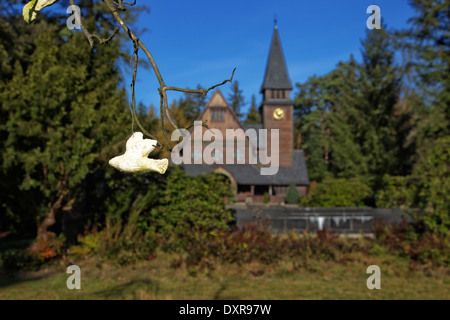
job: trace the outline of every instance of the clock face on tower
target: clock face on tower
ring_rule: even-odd
[[[274,119],[278,120],[282,120],[285,116],[285,111],[279,107],[274,110],[273,115]]]

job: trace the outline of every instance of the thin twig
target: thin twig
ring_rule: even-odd
[[[135,84],[137,76],[138,56],[139,47],[136,42],[135,44],[134,42],[134,64],[132,81],[131,85],[132,93],[132,108],[133,116],[142,132],[148,136],[152,139],[157,141],[157,146],[158,148],[162,148],[162,146],[153,135],[147,132],[141,124],[138,117],[136,110],[135,88]]]
[[[117,0],[119,1],[117,3],[113,1],[114,4],[118,6],[117,7],[119,10],[126,11],[126,8],[122,5],[125,4],[130,6],[134,6],[136,4],[136,0],[134,0],[134,2],[133,3],[121,0]]]
[[[236,68],[235,68],[232,73],[231,78],[223,81],[222,83],[218,84],[215,85],[207,89],[188,89],[173,87],[167,87],[163,88],[163,90],[168,91],[176,91],[188,93],[199,93],[204,95],[205,97],[209,91],[225,84],[228,82],[232,82]]]
[[[119,29],[117,26],[114,31],[112,33],[108,38],[101,38],[100,36],[90,33],[87,28],[83,25],[81,18],[81,14],[79,18],[80,26],[82,31],[85,35],[92,49],[94,46],[94,38],[98,40],[100,44],[106,44],[113,39],[116,34],[118,33]],[[69,0],[72,6],[76,6],[74,0]]]
[[[201,89],[193,90],[166,86],[158,67],[148,48],[140,41],[123,20],[117,10],[123,10],[123,3],[130,5],[133,5],[137,2],[130,3],[118,0],[118,4],[112,0],[104,0],[107,6],[112,13],[114,17],[133,42],[135,49],[135,66],[134,77],[137,69],[137,52],[136,47],[141,48],[146,55],[154,71],[160,86],[158,89],[160,96],[160,122],[163,133],[169,149],[171,149],[168,137],[164,127],[164,110],[171,124],[175,129],[179,129],[169,110],[168,101],[166,91],[174,91],[194,93],[199,93],[205,95],[211,90],[228,82],[232,82],[233,77],[236,69],[234,69],[231,78],[211,87],[207,89]],[[154,137],[142,128],[138,119],[137,122],[143,133],[150,137]],[[135,77],[133,79],[133,106],[135,112],[135,105],[134,89]]]

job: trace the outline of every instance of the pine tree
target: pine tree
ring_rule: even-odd
[[[180,128],[187,128],[193,124],[193,122],[187,119],[186,114],[184,109],[179,105],[180,101],[173,100],[169,107],[169,108],[174,120]],[[168,151],[167,148],[156,150],[152,157],[166,158],[170,158],[171,154],[169,149]],[[170,123],[167,120],[165,123],[165,129],[169,138],[174,129]],[[163,133],[160,129],[155,135],[158,141],[166,141]],[[172,148],[180,142],[174,141],[170,141]]]
[[[119,89],[120,77],[114,63],[120,56],[120,42],[116,41],[95,51],[91,51],[83,33],[74,32],[62,36],[57,27],[52,27],[41,33],[34,39],[32,44],[35,49],[31,56],[26,70],[19,61],[14,62],[13,76],[5,85],[7,90],[0,90],[1,109],[8,114],[1,127],[2,134],[6,136],[2,157],[3,173],[2,179],[8,179],[7,190],[1,191],[10,194],[7,211],[25,213],[37,219],[37,234],[39,239],[46,239],[49,229],[61,218],[61,214],[70,211],[84,193],[83,182],[89,174],[98,170],[108,169],[107,161],[120,151],[119,147],[129,134],[130,118],[126,100],[126,91]],[[18,216],[18,221],[26,217]]]
[[[238,81],[234,81],[231,90],[231,92],[228,97],[231,107],[235,114],[238,118],[239,120],[242,116],[242,115],[240,111],[246,104],[245,99],[243,95],[243,90],[240,89]]]
[[[384,174],[397,174],[398,164],[396,157],[396,145],[395,136],[396,132],[395,107],[399,99],[400,94],[401,76],[399,68],[395,65],[395,53],[391,36],[385,28],[367,31],[366,39],[361,42],[363,47],[361,51],[363,60],[360,70],[360,88],[363,99],[359,103],[362,116],[361,120],[365,128],[362,129],[361,144],[363,154],[367,155],[368,170],[373,179],[372,186],[376,188],[380,184]]]
[[[252,95],[251,106],[247,115],[247,117],[244,123],[249,124],[261,124],[261,117],[259,112],[256,106],[256,99],[255,95]]]
[[[198,118],[205,103],[206,97],[202,94],[189,93],[185,93],[184,97],[180,98],[177,103],[179,108],[184,112],[184,115],[187,121],[191,124]],[[201,85],[197,85],[197,89],[201,89]]]
[[[302,149],[305,150],[310,177],[319,181],[325,177],[327,171],[338,177],[358,177],[375,187],[380,182],[384,174],[398,174],[406,171],[412,167],[401,163],[407,156],[399,160],[405,148],[403,148],[410,129],[405,123],[405,118],[399,116],[397,107],[399,102],[401,74],[394,61],[394,52],[390,35],[385,29],[368,31],[367,37],[362,43],[363,64],[359,64],[351,57],[349,63],[339,63],[336,69],[324,76],[310,78],[305,84],[297,85],[299,92],[295,100],[296,124],[302,132]],[[411,159],[411,151],[408,155]]]
[[[348,63],[339,63],[334,73],[336,86],[338,93],[335,100],[335,107],[329,115],[331,135],[330,138],[330,146],[332,157],[329,169],[336,176],[345,178],[360,177],[365,177],[364,181],[368,179],[367,156],[362,152],[363,135],[365,128],[364,115],[359,108],[360,103],[364,99],[359,89],[359,78],[358,65],[352,55]]]
[[[402,41],[410,40],[405,45],[409,50],[414,59],[415,73],[420,79],[422,83],[415,83],[418,88],[426,84],[426,91],[419,94],[428,93],[428,97],[424,98],[429,101],[428,106],[431,110],[432,122],[426,132],[426,137],[435,138],[440,135],[450,134],[450,38],[448,32],[450,25],[450,17],[449,12],[450,0],[410,0],[409,3],[415,11],[416,15],[408,21],[411,23],[411,28],[403,33]]]
[[[301,147],[305,152],[309,175],[311,180],[321,181],[325,176],[329,166],[330,156],[330,137],[331,133],[329,125],[328,113],[332,110],[335,104],[336,96],[336,84],[334,81],[334,73],[332,72],[324,76],[319,77],[315,76],[309,78],[307,82],[303,84],[296,84],[299,91],[294,101],[296,118],[295,124],[298,131],[302,136],[302,142]]]
[[[292,181],[288,189],[286,197],[286,203],[289,204],[298,204],[299,202],[299,194],[297,189],[294,183]]]
[[[412,131],[413,141],[417,146],[417,162],[414,166],[411,176],[416,185],[417,191],[415,207],[422,208],[422,214],[418,217],[425,223],[426,231],[437,232],[448,236],[450,228],[449,178],[450,118],[450,39],[449,35],[450,17],[449,12],[450,0],[411,0],[410,4],[415,11],[415,16],[410,20],[411,26],[409,30],[399,33],[402,44],[411,58],[409,62],[413,67],[410,75],[413,80],[411,86],[414,90],[406,97],[413,109],[413,126]]]

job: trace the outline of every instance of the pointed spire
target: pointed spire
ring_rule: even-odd
[[[267,89],[285,89],[292,90],[292,84],[288,74],[283,52],[278,31],[277,20],[275,16],[275,23],[274,30],[267,64],[263,83],[261,88],[261,92]]]

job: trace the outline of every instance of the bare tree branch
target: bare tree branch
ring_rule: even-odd
[[[118,0],[118,2],[114,2],[113,0],[113,2],[117,7],[120,10],[124,11],[127,9],[122,5],[125,4],[130,6],[134,6],[136,4],[136,0],[134,0],[134,2],[133,3],[121,0]]]
[[[231,78],[223,81],[222,83],[218,84],[215,85],[207,89],[187,89],[172,87],[166,87],[162,89],[166,91],[172,90],[170,91],[176,91],[190,93],[199,93],[204,95],[205,97],[209,91],[225,84],[228,82],[232,82],[236,68],[235,68],[232,73]]]
[[[92,49],[94,46],[94,38],[97,39],[100,44],[106,44],[113,39],[116,34],[118,33],[119,29],[120,28],[116,27],[112,34],[107,38],[102,38],[97,35],[93,34],[91,34],[83,24],[80,16],[79,18],[81,30],[85,35]],[[75,7],[75,3],[74,0],[69,0],[71,5]]]
[[[228,82],[232,82],[236,68],[232,72],[231,78],[226,80],[207,89],[199,89],[195,90],[166,86],[158,67],[150,51],[131,30],[123,20],[118,11],[122,11],[126,10],[123,4],[132,6],[136,4],[136,1],[130,2],[119,0],[115,1],[111,0],[102,0],[104,1],[116,20],[132,41],[134,48],[134,63],[133,78],[131,86],[132,88],[132,100],[133,114],[139,127],[143,133],[155,140],[155,137],[146,131],[141,124],[136,114],[135,87],[138,59],[138,54],[139,48],[143,50],[152,66],[160,86],[158,89],[160,96],[160,125],[169,150],[171,150],[170,143],[165,129],[164,118],[165,113],[171,125],[176,129],[178,128],[169,109],[167,95],[166,91],[175,91],[191,93],[197,93],[205,95],[211,90]],[[96,38],[101,43],[105,43],[111,40],[117,32],[115,29],[114,34],[107,39],[103,39],[89,33],[83,25],[82,29],[92,47],[93,45],[93,38]],[[74,0],[70,0],[71,4],[74,5]],[[206,124],[203,125],[207,128]]]

